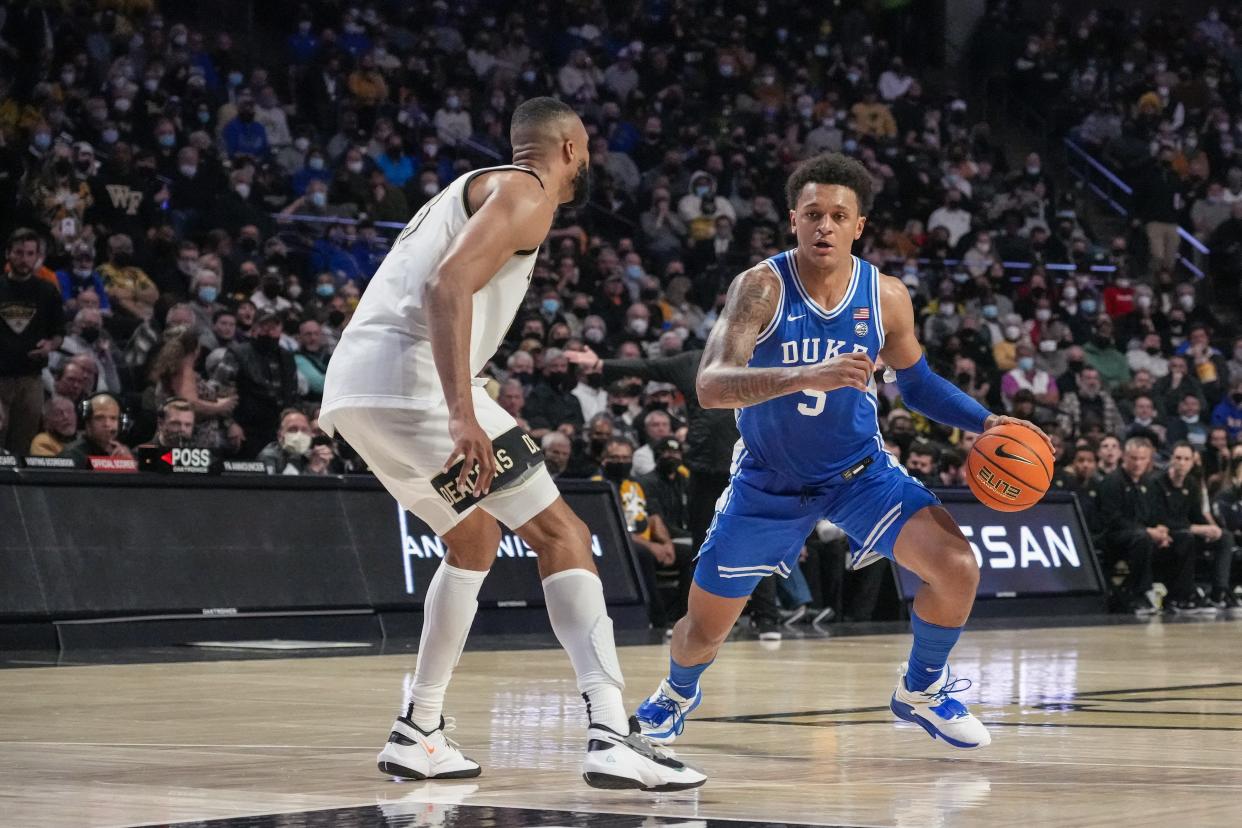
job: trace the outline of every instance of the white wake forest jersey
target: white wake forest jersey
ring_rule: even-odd
[[[536,176],[531,169],[514,164],[475,170],[456,179],[417,212],[398,237],[367,288],[330,361],[324,388],[321,424],[334,409],[361,407],[424,409],[442,404],[444,396],[433,358],[423,291],[450,245],[472,215],[466,197],[470,183],[481,174],[502,170],[517,170]],[[524,299],[536,260],[537,249],[516,252],[473,298],[470,350],[470,375],[477,375],[497,350]]]

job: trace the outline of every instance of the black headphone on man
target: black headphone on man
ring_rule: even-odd
[[[124,435],[129,429],[132,423],[129,415],[118,399],[109,392],[97,392],[81,401],[77,406],[78,422],[78,430],[83,431],[94,412],[96,401],[100,399],[110,400],[119,409],[118,435]]]

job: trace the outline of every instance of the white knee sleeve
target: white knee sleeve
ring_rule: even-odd
[[[460,658],[478,607],[477,596],[487,572],[461,569],[442,562],[430,583],[424,604],[423,622],[414,681],[410,689],[411,718],[420,728],[429,729],[438,726],[443,707],[447,685]]]
[[[621,695],[624,683],[616,651],[612,623],[607,614],[601,582],[595,574],[583,569],[571,569],[552,574],[543,580],[546,605],[553,630],[569,656],[576,675],[579,689],[587,700],[589,718],[622,733],[628,732],[628,722]]]

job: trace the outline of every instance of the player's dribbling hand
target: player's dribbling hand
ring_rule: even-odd
[[[984,427],[985,431],[996,426],[1006,424],[1015,424],[1032,430],[1042,438],[1047,445],[1050,451],[1055,455],[1055,451],[1052,442],[1046,433],[1032,422],[1026,420],[1005,415],[992,414],[985,420]]]
[[[483,496],[487,494],[496,472],[495,462],[491,441],[476,420],[453,415],[449,423],[450,435],[454,441],[453,450],[442,471],[446,471],[458,458],[465,458],[456,483],[459,491]],[[479,472],[472,488],[469,483],[468,477],[476,462],[479,466]]]
[[[839,388],[854,388],[858,390],[866,391],[874,369],[871,359],[864,353],[851,353],[835,357],[821,363],[807,367],[808,389],[823,391],[829,391]]]

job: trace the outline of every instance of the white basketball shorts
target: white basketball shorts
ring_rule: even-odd
[[[338,408],[331,413],[332,428],[350,444],[366,462],[377,478],[402,506],[422,520],[438,535],[443,536],[479,507],[513,530],[517,529],[552,504],[560,493],[543,464],[532,471],[527,478],[504,490],[492,492],[460,514],[439,495],[431,481],[446,465],[453,447],[448,426],[449,417],[446,405],[433,408],[419,410],[371,407]],[[476,417],[488,437],[494,439],[517,426],[515,419],[490,398],[483,388],[476,386],[472,389]]]

